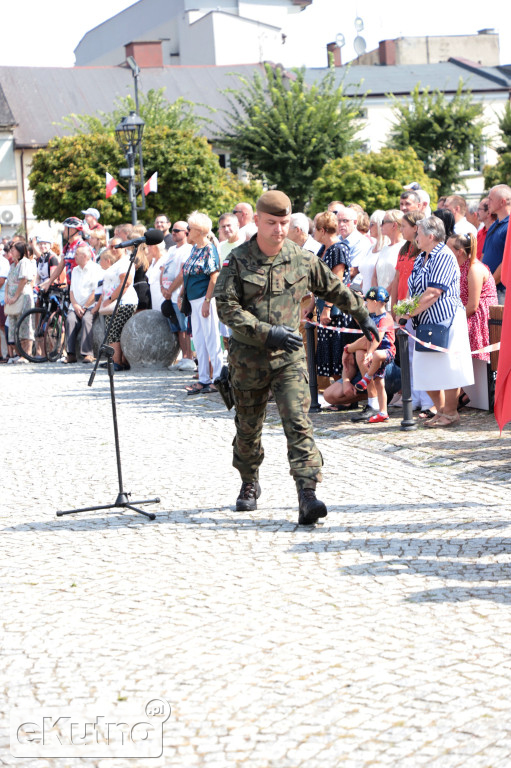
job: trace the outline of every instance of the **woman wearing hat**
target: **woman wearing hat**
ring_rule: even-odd
[[[51,250],[53,239],[51,233],[44,232],[31,240],[37,260],[37,283],[38,285],[46,281],[53,273],[59,262],[57,255]]]
[[[82,211],[83,217],[84,215],[84,220],[90,233],[94,232],[99,233],[104,233],[105,231],[104,227],[99,223],[100,214],[98,210],[94,208],[89,207],[88,209]]]

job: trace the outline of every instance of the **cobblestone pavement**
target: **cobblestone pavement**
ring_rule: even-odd
[[[275,406],[270,406],[264,437],[266,456],[261,478],[263,491],[256,514],[233,512],[240,481],[231,465],[232,419],[216,396],[184,397],[185,376],[164,371],[116,374],[124,484],[135,498],[162,496],[155,521],[114,510],[57,518],[55,510],[114,501],[117,490],[108,383],[103,371],[89,390],[85,365],[2,366],[3,442],[1,567],[2,631],[0,765],[28,768],[187,766],[263,768],[363,768],[367,766],[509,768],[511,761],[510,705],[511,663],[511,429],[500,435],[491,415],[465,409],[461,427],[401,433],[397,416],[384,425],[352,425],[349,413],[314,415],[318,441],[326,463],[320,497],[329,505],[329,516],[315,528],[297,527],[296,493],[288,472],[284,440]],[[127,703],[140,712],[151,698],[167,698],[173,710],[164,727],[163,757],[154,759],[13,758],[9,753],[8,712],[35,709],[43,715],[107,702],[113,712]]]

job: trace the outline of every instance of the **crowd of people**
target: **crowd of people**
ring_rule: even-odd
[[[460,194],[439,199],[437,209],[432,213],[428,194],[412,182],[401,194],[399,209],[364,211],[358,204],[334,200],[312,220],[302,212],[291,214],[287,239],[318,257],[343,284],[364,297],[372,317],[382,332],[378,344],[352,335],[358,324],[345,311],[311,293],[302,303],[300,319],[317,321],[317,374],[331,380],[323,395],[332,410],[358,409],[352,420],[376,423],[388,420],[387,396],[399,405],[399,366],[395,341],[396,303],[417,296],[415,308],[400,319],[414,339],[423,327],[435,326],[431,334],[442,339],[448,352],[434,352],[418,342],[409,343],[413,406],[428,427],[449,426],[459,421],[459,408],[469,400],[463,388],[473,384],[473,367],[488,362],[489,352],[479,351],[489,344],[489,306],[505,301],[505,287],[499,278],[511,207],[511,188],[499,184],[470,209]],[[117,373],[130,368],[121,348],[122,328],[135,313],[152,308],[163,312],[179,342],[180,357],[169,369],[194,377],[185,389],[192,396],[216,391],[214,383],[224,365],[232,330],[218,318],[214,291],[221,268],[228,265],[232,252],[258,235],[252,205],[242,201],[219,217],[216,236],[209,216],[197,211],[173,225],[165,214],[157,215],[153,226],[164,234],[160,245],[140,245],[137,252],[133,272],[129,270],[129,249],[116,247],[122,242],[144,235],[145,226],[117,225],[109,238],[96,209],[90,208],[63,221],[62,251],[49,230],[39,230],[27,241],[20,237],[4,242],[0,260],[0,334],[6,331],[7,363],[27,362],[14,343],[14,330],[23,315],[53,283],[70,287],[70,305],[66,323],[66,351],[62,363],[94,363],[92,326],[96,315],[104,315],[108,326],[108,343],[114,347],[114,368]],[[26,351],[34,344],[34,330],[27,320],[19,326],[19,342]],[[250,278],[255,292],[262,286],[256,270]],[[110,316],[119,298],[121,304],[112,323]],[[367,395],[367,404],[360,410],[356,404]]]

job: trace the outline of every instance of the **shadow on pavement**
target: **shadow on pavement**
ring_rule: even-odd
[[[511,590],[507,587],[492,587],[478,587],[464,588],[456,587],[455,589],[441,588],[419,592],[406,599],[406,602],[413,603],[436,602],[463,602],[475,600],[487,600],[503,604],[511,604]]]

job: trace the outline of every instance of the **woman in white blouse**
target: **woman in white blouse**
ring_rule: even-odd
[[[115,372],[129,369],[129,364],[122,354],[121,345],[121,335],[123,327],[136,311],[138,304],[138,296],[133,284],[133,274],[131,270],[122,292],[122,288],[126,274],[130,268],[130,260],[122,248],[120,257],[113,261],[112,265],[105,269],[102,287],[102,294],[92,312],[99,310],[101,314],[109,315],[113,310],[121,293],[120,305],[112,324],[112,318],[107,316],[106,321],[108,332],[107,343],[114,348],[113,362]],[[112,249],[108,249],[102,253],[101,259],[105,264],[100,263],[104,269],[109,260],[115,258],[119,252]]]
[[[352,287],[357,284],[360,285],[364,295],[374,286],[373,278],[375,267],[379,254],[383,247],[389,243],[388,238],[382,233],[382,226],[385,215],[385,211],[381,210],[375,210],[370,218],[370,227],[369,231],[371,238],[374,242],[373,247],[363,255],[356,258],[353,263],[351,271],[352,281]],[[358,277],[354,277],[358,274]]]
[[[380,286],[389,291],[395,275],[397,261],[400,249],[403,244],[403,237],[400,226],[403,214],[400,210],[392,209],[385,212],[382,224],[382,233],[389,239],[389,244],[384,246],[379,253],[373,275],[373,286]]]

